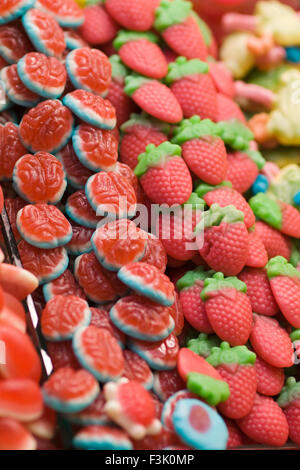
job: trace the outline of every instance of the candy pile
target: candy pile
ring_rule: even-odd
[[[0,450],[17,450],[53,449],[50,441],[54,436],[56,428],[56,413],[48,407],[44,406],[42,394],[39,384],[42,374],[42,370],[39,356],[29,337],[26,333],[27,328],[26,321],[26,316],[22,301],[38,287],[38,280],[29,272],[21,268],[4,263],[4,257],[2,253],[0,265]],[[3,209],[3,194],[1,189],[0,194],[0,208]]]
[[[34,411],[16,396],[9,404],[10,418],[40,419],[30,432],[53,436],[53,409],[73,427],[73,447],[81,449],[223,449],[252,443],[282,447],[289,439],[300,445],[299,390],[296,343],[300,336],[300,254],[297,241],[300,237],[300,214],[292,199],[285,200],[274,182],[280,171],[276,164],[266,161],[238,103],[252,103],[247,84],[232,80],[238,77],[226,59],[226,50],[233,54],[225,40],[220,54],[225,63],[218,61],[218,46],[209,28],[186,0],[112,0],[80,10],[73,0],[13,0],[0,5],[1,106],[0,177],[4,181],[5,205],[15,236],[23,266],[38,279],[39,287],[33,295],[40,312],[40,328],[55,370],[42,386],[46,415],[40,418],[43,404],[35,399]],[[15,376],[38,381],[37,364],[22,351],[22,375],[4,375],[0,388]],[[259,104],[272,102],[273,94],[257,86]],[[263,36],[250,42],[259,49],[270,38]],[[33,438],[24,434],[24,448],[34,447]],[[16,429],[11,447],[22,448]],[[0,448],[8,445],[0,427]]]

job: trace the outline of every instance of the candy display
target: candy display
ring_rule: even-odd
[[[169,452],[247,448],[300,449],[299,341],[300,337],[300,144],[299,124],[300,5],[294,0],[210,0],[5,0],[0,6],[0,282],[0,450],[90,450],[107,451],[164,450]]]

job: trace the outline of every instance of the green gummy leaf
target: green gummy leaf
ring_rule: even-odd
[[[193,59],[189,60],[184,57],[178,57],[175,62],[170,63],[168,66],[168,73],[165,79],[166,83],[169,85],[176,81],[177,81],[184,77],[199,74],[204,74],[208,73],[209,69],[208,64],[198,59]]]
[[[282,214],[280,206],[278,205],[276,201],[272,199],[264,193],[259,193],[254,196],[249,200],[249,204],[253,211],[256,217],[264,221],[271,226],[279,230],[281,229],[282,223]]]
[[[194,231],[198,232],[206,228],[209,228],[215,226],[219,226],[222,222],[230,224],[239,223],[244,222],[244,212],[237,210],[235,206],[231,205],[223,207],[221,207],[216,203],[211,206],[209,210],[208,210],[203,213],[204,225],[202,220],[196,227]]]
[[[229,121],[224,121],[217,123],[219,129],[220,135],[225,144],[231,147],[236,150],[248,150],[250,141],[254,139],[253,133],[244,125],[237,119],[233,119]]]
[[[206,375],[201,374],[194,372],[188,373],[187,382],[187,388],[192,392],[196,394],[205,400],[208,404],[212,406],[216,406],[220,403],[225,401],[229,398],[230,392],[228,384],[224,381],[218,380]]]
[[[109,60],[111,64],[112,68],[112,78],[125,80],[125,78],[128,74],[128,70],[124,64],[123,64],[119,55],[115,54],[111,56],[110,56]]]
[[[212,41],[212,34],[210,29],[207,24],[203,21],[195,11],[192,11],[190,15],[191,16],[195,19],[201,32],[206,45],[209,47],[211,45]]]
[[[269,280],[270,279],[271,279],[278,276],[286,276],[292,278],[296,278],[300,279],[300,272],[282,256],[278,256],[269,260],[266,267]]]
[[[205,358],[209,356],[211,351],[213,347],[216,347],[220,345],[220,340],[217,335],[212,335],[208,336],[208,335],[204,333],[199,333],[201,334],[197,337],[199,338],[190,339],[187,343],[187,347],[194,352],[199,355]]]
[[[174,25],[182,23],[188,17],[192,10],[192,3],[188,1],[182,0],[172,0],[174,1],[166,0],[161,0],[160,4],[155,12],[155,20],[154,25],[155,29],[161,32]]]
[[[278,91],[281,84],[281,78],[282,74],[291,68],[291,66],[286,64],[282,64],[269,70],[264,70],[254,69],[248,76],[246,80],[249,83],[258,85],[268,89],[274,92]]]
[[[292,342],[299,341],[300,339],[300,329],[295,329],[290,335],[290,337],[292,341]]]
[[[203,210],[206,204],[204,200],[198,196],[195,192],[192,192],[190,198],[182,205],[183,209],[187,207],[192,210]]]
[[[240,292],[246,293],[247,287],[245,283],[241,281],[235,276],[231,277],[224,278],[223,273],[218,273],[214,274],[212,278],[209,278],[204,281],[204,288],[201,293],[200,296],[203,301],[206,301],[209,296],[210,292],[216,292],[221,291],[228,288],[234,288]]]
[[[130,115],[130,119],[121,125],[120,128],[122,132],[126,132],[127,130],[128,129],[136,125],[148,127],[151,127],[159,130],[167,135],[169,134],[171,130],[171,126],[170,125],[151,116],[145,113],[137,114],[133,113]]]
[[[190,140],[200,138],[204,136],[212,136],[219,137],[220,133],[218,125],[209,119],[201,120],[200,116],[194,116],[189,119],[186,119],[181,122],[179,126],[175,129],[174,134],[175,134],[172,140],[172,142],[180,145]]]
[[[287,407],[295,401],[300,399],[300,382],[296,382],[296,379],[293,377],[289,377],[286,382],[286,384],[283,388],[278,399],[277,400],[278,405],[283,408]]]
[[[134,93],[137,90],[142,86],[147,83],[151,82],[152,80],[137,74],[133,74],[135,75],[130,75],[125,78],[125,83],[124,92],[131,97]]]
[[[163,164],[167,157],[176,156],[181,158],[181,147],[173,144],[169,142],[164,142],[157,147],[156,148],[154,144],[150,144],[146,147],[146,151],[144,153],[140,154],[138,158],[139,162],[134,171],[135,174],[139,177],[143,176],[147,171],[150,167],[156,167]]]
[[[292,245],[292,249],[290,258],[289,262],[295,267],[297,267],[300,261],[300,255],[299,248],[294,242]]]
[[[222,342],[220,347],[213,347],[209,356],[207,360],[212,366],[217,367],[221,365],[228,364],[249,365],[253,365],[256,360],[256,354],[248,349],[246,346],[240,346],[230,347],[229,342]]]
[[[154,34],[150,32],[140,32],[121,30],[113,42],[113,45],[116,50],[119,50],[122,46],[128,42],[133,41],[137,41],[142,39],[146,39],[150,41],[150,42],[157,43],[158,41],[158,37]]]
[[[180,291],[191,287],[196,283],[200,281],[203,281],[208,278],[212,277],[215,272],[213,270],[205,271],[203,267],[201,266],[200,266],[195,269],[190,271],[187,271],[184,276],[179,279],[176,284],[177,287]]]
[[[249,157],[257,166],[259,170],[263,169],[264,165],[265,165],[266,161],[262,155],[261,152],[252,150],[248,150],[245,152]]]
[[[228,181],[225,181],[221,183],[218,185],[213,186],[206,183],[203,183],[199,181],[197,182],[196,183],[196,188],[195,190],[196,194],[200,197],[202,197],[209,192],[221,188],[225,187],[232,188],[232,183]]]

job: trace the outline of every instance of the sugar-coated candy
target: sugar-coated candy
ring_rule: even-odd
[[[182,399],[176,404],[173,416],[173,423],[175,431],[185,443],[195,449],[212,450],[225,450],[228,437],[228,433],[226,425],[220,415],[213,409],[204,403],[199,402],[198,400],[186,399]]]
[[[142,439],[148,434],[153,435],[159,434],[161,430],[161,423],[155,416],[155,410],[154,403],[150,394],[138,382],[121,379],[118,383],[109,382],[104,387],[104,395],[107,402],[105,406],[105,410],[109,417],[127,431],[130,436],[137,440]]]

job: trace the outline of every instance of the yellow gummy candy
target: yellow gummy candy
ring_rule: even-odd
[[[277,1],[261,1],[256,4],[255,13],[259,21],[257,32],[260,34],[267,33],[271,33],[276,43],[282,46],[295,46],[300,45],[300,18],[292,8]]]
[[[286,162],[287,166],[284,167],[277,176],[271,183],[270,187],[267,193],[268,195],[273,196],[289,204],[293,204],[293,196],[299,191],[300,185],[300,167],[296,164],[287,164],[287,160]]]
[[[232,74],[235,79],[240,79],[246,76],[255,64],[255,56],[249,50],[247,46],[249,38],[254,36],[248,33],[237,32],[227,36],[222,45],[220,51],[220,55],[221,59],[226,65]]]
[[[300,72],[295,68],[284,73],[281,77],[281,87],[278,93],[274,110],[269,114],[268,132],[278,140],[282,145],[300,145],[300,128],[299,124],[300,108]]]

